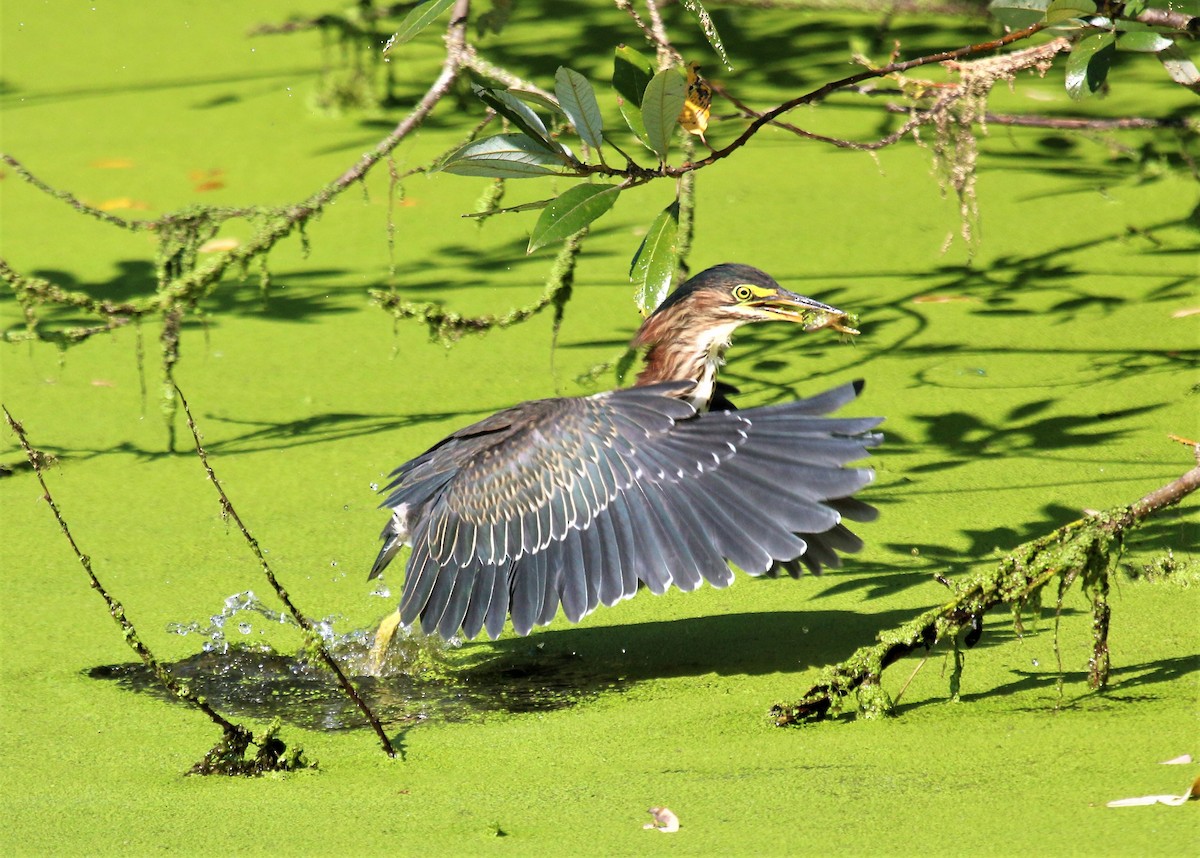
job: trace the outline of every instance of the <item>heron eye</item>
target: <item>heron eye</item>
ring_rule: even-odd
[[[752,296],[752,291],[747,285],[739,285],[733,289],[733,295],[737,300],[742,301],[749,300]]]

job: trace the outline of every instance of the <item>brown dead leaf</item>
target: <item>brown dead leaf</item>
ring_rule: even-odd
[[[103,379],[93,379],[91,382],[92,386],[100,387],[113,388],[116,386],[115,382]]]
[[[204,170],[191,170],[188,174],[189,178],[193,184],[193,190],[199,192],[217,190],[225,187],[224,175],[225,171],[219,168]]]
[[[1192,308],[1185,308],[1174,311],[1171,315],[1172,318],[1183,318],[1200,314],[1200,307],[1196,307]]]

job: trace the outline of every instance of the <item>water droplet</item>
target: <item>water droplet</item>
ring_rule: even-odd
[[[369,484],[372,491],[378,491],[378,484],[374,482],[373,482]]]
[[[1037,659],[1033,659],[1032,662],[1032,666],[1037,667],[1039,666],[1039,662]]]
[[[251,634],[252,628],[251,623],[243,621],[238,624],[238,629],[241,634],[246,635]]]
[[[338,566],[338,562],[336,560],[332,560],[334,561],[331,561],[331,567],[337,568],[336,567]]]

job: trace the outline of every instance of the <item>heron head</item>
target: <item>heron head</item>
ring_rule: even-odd
[[[646,320],[638,339],[644,343],[658,338],[660,332],[717,328],[728,329],[745,323],[765,321],[784,321],[801,325],[806,332],[829,328],[848,334],[857,334],[849,314],[834,307],[789,291],[760,269],[741,264],[725,263],[708,269],[691,278],[672,292]]]

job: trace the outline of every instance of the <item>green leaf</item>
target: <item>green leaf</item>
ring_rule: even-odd
[[[481,100],[499,114],[507,119],[534,141],[556,153],[562,150],[550,140],[546,127],[539,116],[526,104],[508,92],[502,90],[488,89],[472,83],[472,90]]]
[[[453,4],[454,0],[428,0],[428,2],[423,2],[411,10],[401,23],[398,29],[388,42],[384,50],[385,54],[392,48],[405,43],[409,41],[430,24],[448,8]]]
[[[630,278],[637,287],[635,297],[639,310],[644,314],[648,314],[661,303],[669,291],[677,265],[677,238],[679,214],[679,205],[677,200],[661,212],[651,224],[631,263]]]
[[[553,100],[537,92],[513,88],[506,90],[512,95],[527,103],[540,107],[554,113],[565,115],[560,106]]]
[[[1116,46],[1118,50],[1147,53],[1160,53],[1175,44],[1173,40],[1159,33],[1151,31],[1138,31],[1136,32],[1126,32],[1117,36]]]
[[[635,49],[622,45],[616,49],[612,82],[614,89],[621,98],[640,108],[644,91],[654,75],[654,69],[650,60]]]
[[[681,0],[683,6],[696,17],[707,40],[726,68],[732,71],[733,67],[730,63],[719,33],[710,15],[698,0]]]
[[[565,67],[559,67],[555,76],[555,92],[563,112],[567,115],[579,136],[591,149],[598,150],[603,145],[603,126],[601,114],[594,91],[590,83],[582,74]]]
[[[1046,10],[1045,21],[1050,24],[1073,19],[1079,19],[1097,13],[1096,4],[1090,0],[1052,0]]]
[[[548,205],[542,212],[531,234],[527,253],[531,253],[547,244],[564,240],[590,224],[608,211],[614,204],[621,190],[619,186],[600,184],[580,184],[569,189]]]
[[[618,104],[622,115],[630,129],[644,144],[646,137],[640,109],[644,92],[654,74],[653,66],[648,58],[634,49],[622,45],[618,47],[615,54],[612,84],[618,96]]]
[[[490,211],[472,212],[462,214],[461,217],[466,218],[471,218],[490,217],[494,215],[507,214],[542,209],[554,201],[552,198],[517,205],[509,207],[499,208]]]
[[[1043,20],[1050,0],[992,0],[988,8],[992,15],[1003,25],[1013,30],[1022,30]]]
[[[678,123],[678,118],[686,100],[686,81],[678,68],[668,68],[655,75],[647,86],[642,99],[641,114],[646,134],[646,141],[662,160],[666,158],[672,135]]]
[[[449,155],[435,170],[461,175],[500,178],[523,178],[559,174],[563,165],[563,155],[557,155],[523,134],[501,134],[470,142]]]
[[[1158,58],[1173,81],[1200,94],[1200,72],[1194,64],[1177,44],[1173,44],[1172,46],[1158,53]]]
[[[1112,32],[1101,32],[1087,35],[1074,44],[1066,65],[1066,90],[1073,99],[1079,99],[1094,92],[1102,86],[1113,58],[1115,37]]]

